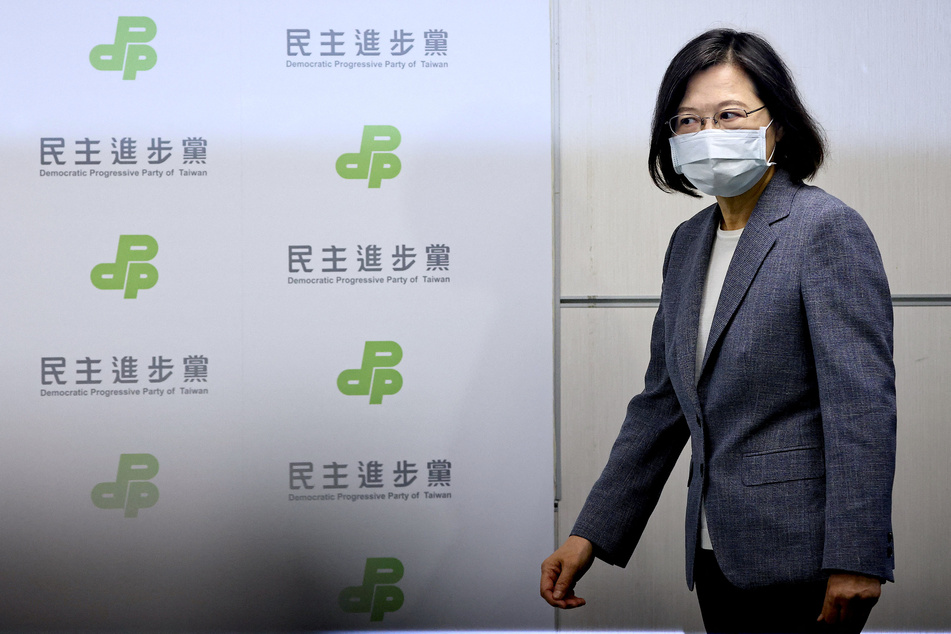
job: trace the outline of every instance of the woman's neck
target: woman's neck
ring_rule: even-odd
[[[773,176],[776,168],[771,166],[762,177],[752,188],[737,196],[731,197],[724,197],[716,196],[722,217],[720,228],[726,230],[735,230],[744,228],[748,221],[760,197]]]

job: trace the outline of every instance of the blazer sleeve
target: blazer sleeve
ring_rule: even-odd
[[[664,295],[662,291],[661,303],[654,320],[651,334],[650,359],[645,378],[645,389],[629,402],[625,418],[604,470],[589,494],[571,533],[585,538],[592,542],[597,557],[613,565],[625,566],[629,560],[675,464],[689,436],[689,431],[668,374],[665,359],[665,320]],[[664,268],[665,285],[672,246],[677,234],[675,230],[665,257]]]
[[[825,204],[811,209],[805,224],[801,289],[815,363],[821,410],[826,473],[825,527],[822,569],[829,571],[850,571],[893,581],[894,555],[891,522],[892,488],[895,468],[896,424],[895,374],[893,360],[893,319],[891,297],[879,251],[869,228],[856,212],[836,200],[834,205]]]

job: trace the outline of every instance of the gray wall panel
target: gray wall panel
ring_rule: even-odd
[[[909,307],[896,309],[896,364],[899,405],[898,459],[893,512],[897,562],[895,584],[887,584],[867,630],[951,630],[951,603],[945,598],[951,577],[951,560],[946,547],[951,508],[948,484],[951,479],[951,422],[943,399],[951,374],[951,307]],[[643,387],[643,373],[647,363],[649,331],[654,312],[653,308],[571,308],[562,308],[561,370],[562,374],[562,494],[558,522],[560,538],[565,539],[588,491],[604,464],[622,419],[628,398]],[[687,456],[685,450],[665,490],[632,561],[625,571],[597,562],[577,589],[590,603],[584,608],[561,614],[559,628],[567,630],[606,629],[670,629],[703,630],[694,596],[686,590],[683,574],[683,518]]]
[[[566,308],[561,310],[562,328],[561,366],[562,378],[562,501],[559,508],[559,533],[562,540],[567,536],[588,492],[604,465],[621,424],[629,397],[643,389],[649,350],[649,336],[655,308]],[[684,450],[631,561],[625,570],[597,562],[578,586],[577,593],[589,602],[584,608],[561,613],[559,626],[563,629],[674,629],[703,630],[694,596],[686,588],[684,573],[684,514],[689,450]]]
[[[711,10],[708,3],[685,0],[650,2],[622,0],[557,0],[558,21],[562,230],[561,250],[562,294],[570,296],[657,295],[660,288],[659,264],[672,228],[711,201],[663,194],[652,185],[646,173],[648,138],[656,89],[672,55],[691,37],[712,26],[730,26],[764,33],[789,63],[809,108],[828,132],[831,154],[816,183],[854,207],[866,218],[879,240],[892,287],[895,294],[951,294],[951,251],[945,247],[951,232],[951,120],[941,109],[951,101],[951,83],[944,80],[951,65],[951,1],[911,0],[900,5],[880,0],[804,0],[794,5],[741,0]]]
[[[872,624],[882,629],[951,630],[951,607],[947,589],[951,580],[951,557],[948,553],[948,537],[951,524],[951,496],[948,491],[951,480],[951,422],[946,401],[951,373],[951,307],[911,307],[896,309],[895,352],[899,408],[898,425],[898,448],[893,507],[893,519],[896,544],[896,583],[886,585],[881,604],[877,607]]]
[[[710,202],[663,194],[652,185],[646,173],[648,134],[656,88],[672,55],[693,35],[717,25],[762,32],[788,61],[809,108],[828,132],[830,156],[815,182],[857,209],[866,218],[878,240],[894,295],[951,295],[951,212],[951,120],[942,111],[951,100],[951,1],[911,0],[899,6],[883,0],[804,0],[794,5],[741,0],[711,10],[708,2],[673,0],[662,3],[622,0],[553,0],[558,47],[556,148],[560,165],[560,281],[562,297],[638,297],[659,295],[663,254],[673,227]],[[867,630],[951,630],[951,603],[945,598],[951,577],[951,558],[945,545],[951,520],[951,498],[948,494],[951,422],[941,398],[951,378],[951,306],[902,306],[896,309],[896,358],[899,398],[899,439],[894,511],[898,583],[887,585]],[[561,502],[556,524],[563,540],[605,461],[631,395],[642,387],[653,307],[610,308],[578,305],[561,309]],[[702,629],[694,595],[686,590],[683,578],[683,515],[687,456],[685,451],[627,570],[596,563],[577,591],[590,601],[587,607],[559,615],[560,629]]]

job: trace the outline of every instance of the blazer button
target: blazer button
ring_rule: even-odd
[[[701,477],[703,477],[704,471],[704,464],[702,463],[700,463],[699,468],[699,472]]]
[[[890,545],[893,541],[893,534],[892,532],[888,532],[887,535],[887,540]]]
[[[892,547],[888,547],[887,550],[887,555],[888,557],[892,557],[894,554],[893,548]]]

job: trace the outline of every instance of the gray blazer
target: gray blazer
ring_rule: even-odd
[[[893,581],[891,496],[894,473],[896,420],[891,298],[879,252],[869,228],[855,211],[820,189],[794,182],[780,169],[767,186],[741,236],[719,298],[698,381],[696,377],[696,348],[701,298],[711,248],[720,216],[715,204],[677,227],[665,257],[661,303],[652,328],[651,355],[643,392],[633,398],[606,467],[590,493],[572,532],[593,542],[597,557],[616,565],[626,565],[674,465],[689,438],[692,451],[686,517],[686,573],[688,587],[693,588],[693,563],[698,541],[701,498],[705,500],[708,528],[718,561],[727,579],[741,588],[820,579],[833,571],[850,571]]]

